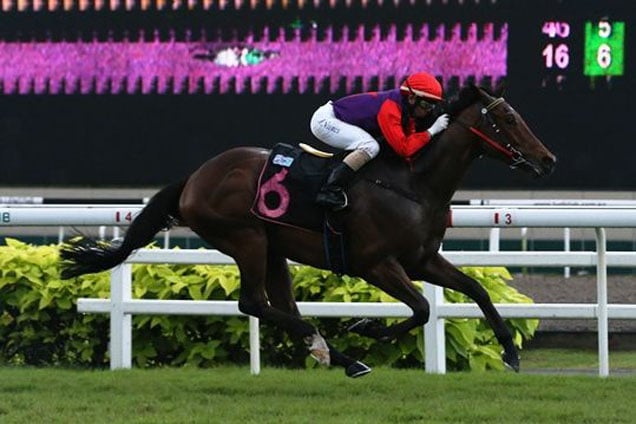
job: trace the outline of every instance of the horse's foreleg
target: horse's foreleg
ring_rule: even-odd
[[[502,356],[504,363],[516,371],[519,371],[519,359],[516,347],[514,345],[511,333],[504,321],[494,306],[486,290],[475,280],[467,276],[441,256],[438,254],[425,263],[420,275],[412,277],[424,280],[431,283],[458,291],[466,295],[477,303],[494,332],[497,339],[504,349]]]
[[[351,331],[383,341],[387,341],[396,338],[418,326],[424,325],[428,320],[430,312],[429,304],[419,291],[412,283],[402,266],[395,259],[387,259],[370,270],[363,278],[368,282],[379,288],[396,299],[404,303],[412,309],[413,315],[405,320],[394,324],[388,327],[375,320],[364,319],[349,327]]]

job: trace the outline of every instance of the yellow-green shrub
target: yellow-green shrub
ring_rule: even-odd
[[[108,364],[109,319],[107,315],[81,314],[76,311],[77,298],[109,298],[109,272],[94,274],[67,281],[60,280],[58,246],[32,246],[13,239],[6,239],[6,246],[0,246],[0,363],[102,367]],[[249,356],[248,320],[244,317],[194,316],[166,316],[133,316],[133,360],[137,366],[210,366],[221,363],[247,363]],[[153,299],[238,300],[239,276],[236,266],[178,265],[134,265],[133,270],[133,297]],[[423,343],[421,331],[415,331],[391,343],[381,343],[345,331],[350,319],[323,319],[311,318],[312,322],[344,353],[373,365],[380,364],[404,367],[421,367],[423,362]],[[477,319],[446,320],[448,369],[481,369],[502,367],[499,357],[500,348],[487,324]],[[343,276],[305,266],[291,268],[297,301],[394,301],[389,296],[359,279]],[[303,343],[293,342],[279,329],[263,323],[261,327],[261,356],[265,364],[281,366],[313,366]],[[504,268],[482,268],[463,269],[483,284],[495,302],[532,302],[505,283],[511,277]],[[508,320],[518,346],[532,336],[537,326],[537,320]],[[446,290],[445,295],[449,302],[466,302],[464,295]]]

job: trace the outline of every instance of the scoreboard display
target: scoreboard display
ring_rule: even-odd
[[[498,188],[630,190],[636,188],[636,172],[631,159],[636,156],[635,132],[628,124],[636,111],[630,98],[634,93],[634,15],[631,0],[59,0],[0,0],[0,185],[160,185],[186,174],[208,157],[237,145],[271,146],[277,142],[305,141],[319,145],[307,128],[312,111],[327,100],[355,92],[393,88],[410,73],[425,70],[438,76],[448,96],[455,95],[463,85],[471,83],[491,88],[504,84],[506,98],[519,110],[539,137],[559,156],[558,170],[548,180],[534,181],[484,162],[477,164],[466,179],[464,188]]]
[[[627,1],[604,2],[568,1],[555,3],[553,9],[547,6],[548,2],[543,2],[547,8],[540,14],[536,12],[534,20],[530,18],[532,12],[530,10],[527,20],[523,19],[519,25],[538,36],[543,75],[541,84],[543,88],[554,87],[558,89],[568,88],[569,81],[577,82],[586,81],[590,89],[594,89],[599,78],[614,82],[622,80],[625,74],[626,31]],[[603,3],[603,8],[597,12],[597,6]],[[532,62],[527,60],[522,63],[532,66]],[[513,44],[509,48],[517,50]],[[530,24],[534,28],[527,28]],[[539,59],[535,52],[535,59]],[[519,48],[523,48],[522,42]]]
[[[613,22],[604,17],[595,22],[589,21],[585,22],[584,43],[583,74],[590,77],[605,76],[624,76],[625,22]],[[547,37],[542,53],[546,71],[556,70],[557,74],[563,76],[570,68],[571,56],[570,45],[572,41],[570,24],[565,21],[547,21],[543,23],[541,32]],[[560,85],[561,79],[555,82]]]

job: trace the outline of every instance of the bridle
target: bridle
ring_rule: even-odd
[[[523,154],[509,143],[503,144],[498,142],[484,133],[478,128],[488,123],[496,135],[502,132],[489,112],[506,101],[503,96],[495,99],[485,106],[480,109],[480,116],[474,124],[469,124],[458,118],[452,120],[457,123],[477,136],[479,140],[503,155],[509,160],[509,166],[514,169],[524,164],[534,167],[523,155]],[[378,178],[363,178],[366,180],[382,188],[393,191],[403,197],[416,203],[421,203],[421,200],[417,194],[394,185]],[[418,155],[422,154],[422,149],[416,154]],[[413,160],[407,160],[411,165]]]
[[[516,168],[521,165],[529,163],[522,153],[509,143],[504,144],[498,142],[484,133],[478,128],[485,124],[491,127],[496,135],[502,132],[492,117],[490,112],[505,101],[503,97],[499,97],[480,109],[480,116],[476,122],[471,125],[466,123],[459,119],[455,119],[456,122],[477,136],[481,141],[506,157],[509,161],[510,168]]]

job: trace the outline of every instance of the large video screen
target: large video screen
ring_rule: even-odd
[[[356,3],[357,13],[346,19],[353,2],[298,2],[293,8],[304,16],[285,12],[292,9],[291,2],[244,1],[195,3],[135,2],[69,2],[32,3],[33,12],[41,13],[54,12],[64,25],[57,31],[53,20],[42,28],[17,28],[13,35],[0,42],[0,81],[6,94],[175,94],[344,93],[393,87],[407,75],[425,69],[445,80],[455,79],[461,86],[469,78],[496,81],[506,76],[508,37],[507,22],[453,22],[429,23],[427,12],[398,24],[392,19],[367,22],[363,12],[371,13],[371,2]],[[28,9],[10,0],[3,0],[3,9],[28,13]],[[271,21],[262,18],[251,25],[249,18],[270,12]],[[331,17],[324,13],[324,9],[342,13],[343,18]],[[112,22],[97,22],[97,16],[105,18],[112,14]],[[119,19],[127,19],[127,24],[117,23]],[[170,27],[169,15],[175,18]]]
[[[0,0],[0,138],[0,154],[5,163],[0,173],[0,185],[160,185],[192,170],[199,162],[232,146],[251,144],[268,147],[279,141],[319,143],[309,134],[308,121],[314,109],[327,100],[350,93],[393,88],[410,73],[425,70],[438,76],[449,96],[469,82],[491,88],[503,83],[507,88],[507,98],[521,111],[537,134],[560,156],[559,170],[551,180],[538,183],[479,163],[464,184],[469,188],[528,187],[622,189],[636,187],[636,171],[616,166],[616,148],[631,149],[626,121],[627,93],[634,87],[633,62],[628,46],[633,44],[633,14],[628,0],[539,0],[531,2],[508,0],[279,0],[184,0]],[[591,175],[594,164],[607,169],[603,179]]]

